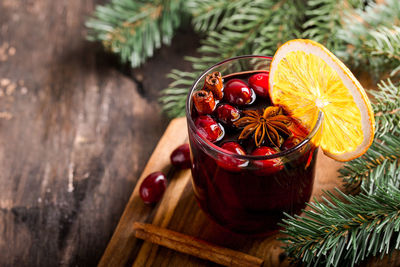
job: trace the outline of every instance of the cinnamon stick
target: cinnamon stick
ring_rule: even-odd
[[[211,91],[213,94],[216,100],[221,100],[223,97],[223,91],[222,93],[223,86],[222,77],[220,72],[214,72],[212,73],[207,75],[205,79],[205,89]]]
[[[264,260],[244,253],[215,245],[199,239],[170,230],[153,225],[137,222],[135,222],[133,226],[136,237],[174,250],[204,259],[226,266],[262,266]]]
[[[211,114],[214,110],[216,105],[212,92],[203,90],[198,90],[200,91],[196,91],[193,95],[193,101],[197,111],[201,115],[207,114]]]

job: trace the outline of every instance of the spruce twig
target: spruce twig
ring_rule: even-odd
[[[235,14],[240,10],[249,2],[246,0],[234,0],[230,1],[222,0],[191,0],[187,2],[187,10],[190,11],[193,18],[192,20],[192,24],[195,30],[201,33],[205,33],[209,31],[219,30],[223,28],[226,22],[227,18]]]
[[[381,81],[378,85],[378,90],[371,90],[370,93],[374,98],[375,103],[372,105],[375,115],[376,128],[375,131],[375,141],[367,152],[363,156],[348,163],[339,171],[347,189],[356,188],[361,185],[362,190],[372,195],[377,185],[383,185],[390,182],[383,179],[382,173],[389,172],[392,168],[396,169],[400,168],[400,91],[400,85],[396,86],[389,80],[385,81]]]
[[[387,133],[379,139],[376,139],[367,152],[361,157],[349,162],[342,168],[339,171],[345,183],[345,186],[349,188],[354,188],[361,185],[361,189],[368,194],[373,194],[377,187],[392,183],[392,184],[396,184],[400,181],[385,180],[388,178],[395,177],[386,175],[384,174],[395,171],[399,171],[400,167],[400,136],[391,133]]]
[[[109,4],[102,6],[97,6],[93,17],[86,22],[86,25],[89,29],[88,40],[100,40],[104,47],[109,50],[120,55],[122,62],[130,61],[133,68],[137,67],[149,57],[153,55],[155,49],[159,48],[163,44],[169,44],[173,36],[175,30],[180,24],[185,0],[132,1],[134,0],[112,0]]]
[[[382,4],[371,3],[364,9],[356,9],[346,15],[341,28],[338,32],[337,39],[343,41],[346,45],[343,49],[339,49],[335,51],[342,59],[356,67],[361,67],[370,71],[376,78],[389,70],[392,76],[398,74],[400,62],[400,47],[399,40],[400,34],[399,30],[400,22],[400,1],[396,0],[387,0]]]
[[[334,1],[330,0],[309,0],[307,3],[307,8],[304,14],[307,16],[307,20],[303,25],[304,31],[303,36],[325,44],[330,50],[334,50],[343,49],[345,42],[337,37],[337,32],[343,27],[342,24],[343,14],[350,13],[353,8],[364,8],[364,2],[357,0],[353,1],[343,0],[338,0]]]
[[[289,219],[285,220],[283,225],[286,229],[282,232],[288,236],[282,240],[286,245],[286,250],[292,259],[297,259],[307,266],[353,266],[370,256],[382,256],[389,253],[395,249],[400,249],[400,190],[392,184],[384,188],[377,188],[374,195],[369,195],[365,193],[355,196],[348,196],[337,189],[337,193],[345,200],[341,200],[332,193],[326,193],[330,200],[324,197],[324,202],[316,201],[308,206],[312,209],[305,212],[305,217],[296,216],[292,217],[288,215]],[[398,172],[393,179],[399,180],[400,176]]]
[[[378,85],[378,90],[372,90],[368,92],[374,97],[376,103],[372,106],[375,114],[376,128],[376,135],[378,138],[384,135],[389,132],[394,133],[399,133],[400,129],[399,124],[400,126],[400,84],[396,85],[389,79],[386,81],[381,81]]]

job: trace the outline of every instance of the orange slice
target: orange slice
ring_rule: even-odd
[[[287,42],[279,47],[271,63],[269,81],[269,91],[272,102],[283,106],[295,117],[301,120],[306,127],[312,129],[316,123],[319,111],[324,113],[320,143],[324,153],[330,157],[340,161],[347,161],[358,157],[365,153],[373,141],[375,124],[373,111],[369,100],[364,90],[359,82],[350,71],[338,58],[322,45],[311,40],[296,39]]]

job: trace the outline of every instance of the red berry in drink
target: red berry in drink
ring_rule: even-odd
[[[218,156],[218,160],[217,162],[219,166],[229,171],[235,172],[239,172],[241,169],[241,167],[244,167],[248,165],[248,161],[247,160],[239,159],[235,158],[235,155],[230,156],[230,155],[222,155],[222,154]],[[246,154],[244,150],[238,143],[234,142],[227,142],[220,147],[228,152],[239,155],[244,155]]]
[[[309,133],[309,132],[301,123],[298,119],[292,118],[292,122],[289,126],[289,130],[291,131],[293,135],[298,137],[302,139],[306,138]]]
[[[232,106],[228,104],[223,104],[218,106],[216,111],[218,119],[222,122],[229,125],[233,122],[239,119],[240,115],[239,110]]]
[[[275,158],[271,159],[261,160],[256,160],[252,163],[256,166],[255,174],[258,175],[268,175],[279,171],[283,169],[283,164],[280,158]],[[275,149],[270,147],[262,146],[257,148],[256,148],[251,155],[256,156],[263,156],[276,154],[278,151]]]
[[[191,164],[190,155],[190,151],[189,144],[184,144],[179,146],[171,153],[170,158],[171,164],[176,167],[181,169],[185,169],[190,168]]]
[[[223,138],[224,134],[224,130],[222,126],[223,125],[218,124],[213,118],[207,115],[203,115],[196,118],[195,122],[194,122],[197,129],[199,135],[205,138],[211,142],[215,142],[218,141]]]
[[[237,105],[246,105],[250,104],[254,102],[256,96],[253,90],[243,81],[239,79],[232,79],[227,82],[224,89],[224,97],[229,103]]]
[[[281,150],[286,150],[294,147],[300,143],[304,140],[306,136],[305,133],[301,132],[301,135],[294,134],[285,140],[281,147]],[[303,147],[299,149],[295,152],[292,155],[293,160],[297,157],[299,162],[305,162],[309,161],[308,152],[305,152],[309,150],[307,147],[309,146],[303,146]],[[308,165],[309,164],[305,165],[308,166]]]
[[[159,201],[162,197],[165,191],[167,184],[166,178],[164,174],[161,172],[154,172],[150,174],[143,180],[143,181],[141,185],[140,184],[139,194],[143,201],[147,204],[153,204]]]
[[[257,96],[263,97],[265,98],[269,97],[269,92],[268,94],[269,88],[269,81],[268,83],[269,77],[269,73],[266,73],[265,72],[261,73],[255,74],[250,77],[248,81],[249,82],[249,86],[253,89]]]
[[[281,147],[281,150],[286,150],[291,148],[295,146],[301,142],[301,141],[305,139],[295,135],[293,135],[291,136],[285,140]]]

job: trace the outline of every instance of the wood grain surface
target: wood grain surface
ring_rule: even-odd
[[[95,4],[106,1],[30,0],[0,0],[0,243],[0,266],[96,266],[116,226],[141,172],[147,160],[168,123],[161,113],[157,99],[159,91],[169,83],[164,76],[173,68],[186,67],[182,56],[193,53],[198,44],[192,33],[182,32],[174,39],[175,46],[162,49],[140,69],[130,70],[129,66],[121,65],[115,57],[104,52],[100,45],[86,42],[84,22],[94,9]]]
[[[162,170],[168,174],[169,182],[166,192],[158,206],[149,206],[144,204],[139,197],[138,187],[137,185],[122,216],[117,228],[98,266],[208,266],[216,265],[206,261],[176,252],[169,249],[135,239],[133,235],[133,222],[138,221],[150,223],[205,240],[212,243],[247,253],[265,260],[265,266],[287,266],[288,264],[280,244],[276,239],[279,235],[274,235],[264,239],[252,239],[228,232],[207,218],[203,212],[199,209],[195,200],[190,179],[191,175],[189,170],[178,171],[170,168],[169,155],[175,147],[187,141],[186,121],[183,117],[172,121],[157,146],[147,164],[139,180],[138,185],[151,172]],[[341,180],[337,178],[337,169],[342,165],[320,153],[318,157],[316,179],[313,194],[316,198],[320,197],[322,189],[330,190],[336,187],[341,187]]]

